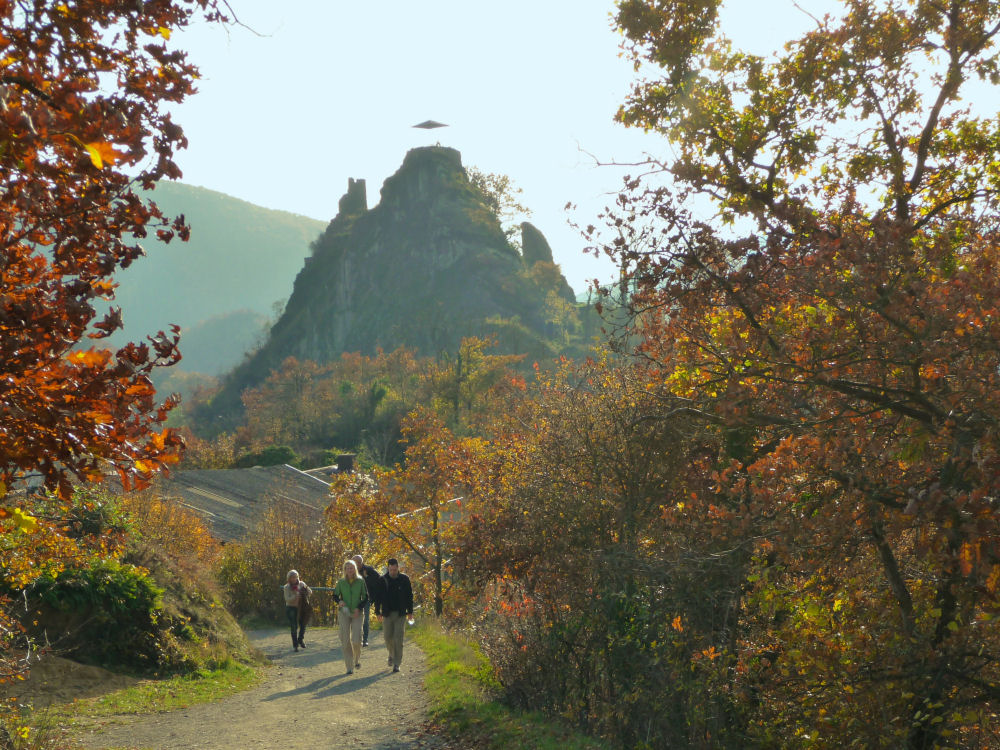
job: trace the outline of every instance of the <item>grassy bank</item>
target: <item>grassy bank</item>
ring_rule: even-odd
[[[493,679],[488,661],[476,647],[464,638],[446,632],[433,620],[425,619],[408,631],[413,640],[426,654],[429,669],[425,682],[431,704],[429,711],[431,720],[447,734],[466,743],[471,747],[497,749],[515,747],[537,750],[603,750],[607,745],[560,725],[550,718],[540,714],[515,711],[495,699],[499,687]]]
[[[71,703],[47,709],[47,713],[71,723],[82,723],[117,715],[142,714],[186,708],[198,704],[219,700],[257,685],[263,677],[263,669],[259,666],[247,665],[232,661],[216,669],[200,669],[188,674],[175,676],[166,679],[144,680],[132,687],[119,690],[94,698],[79,699]]]
[[[131,687],[112,691],[98,697],[78,699],[71,702],[0,716],[0,747],[16,750],[63,750],[68,747],[77,747],[68,738],[69,734],[93,725],[106,723],[112,717],[183,709],[198,704],[220,700],[259,684],[264,675],[262,663],[251,665],[228,661],[214,669],[198,669],[192,672],[163,679],[143,680]],[[3,744],[6,736],[11,744]]]

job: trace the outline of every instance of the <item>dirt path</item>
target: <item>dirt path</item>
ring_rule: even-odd
[[[307,650],[293,653],[286,630],[248,631],[251,641],[272,660],[262,685],[224,700],[160,714],[117,717],[75,735],[74,739],[84,748],[141,748],[145,750],[263,748],[298,750],[341,747],[357,750],[418,750],[447,747],[442,741],[424,733],[421,726],[426,716],[426,699],[422,686],[426,666],[423,655],[412,642],[406,642],[401,673],[392,674],[380,630],[372,633],[371,645],[363,650],[362,667],[346,675],[337,632],[334,628],[312,628],[306,633]]]

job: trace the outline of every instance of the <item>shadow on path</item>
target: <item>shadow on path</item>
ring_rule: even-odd
[[[424,656],[410,641],[405,644],[403,672],[396,674],[386,665],[387,655],[379,629],[372,632],[369,646],[362,651],[362,667],[347,676],[336,628],[316,627],[306,632],[307,649],[293,652],[286,629],[248,631],[251,642],[271,660],[262,683],[252,689],[218,701],[155,714],[114,717],[104,725],[82,729],[74,738],[84,748],[142,748],[146,750],[230,750],[234,748],[281,748],[285,750],[309,750],[342,746],[357,750],[421,750],[444,747],[438,739],[423,732],[427,705],[422,685],[426,669]],[[392,711],[384,711],[388,685],[392,687]]]

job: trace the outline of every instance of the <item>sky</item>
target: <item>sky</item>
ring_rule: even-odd
[[[584,254],[585,242],[570,222],[585,226],[613,200],[624,175],[647,154],[669,156],[664,138],[621,127],[613,118],[637,77],[611,24],[612,0],[508,0],[500,4],[452,0],[348,2],[344,0],[229,0],[244,28],[196,25],[172,38],[200,68],[199,93],[175,109],[174,117],[189,138],[189,147],[177,155],[183,182],[212,189],[261,205],[324,220],[332,219],[350,178],[366,179],[369,207],[376,206],[383,181],[397,170],[409,148],[439,143],[460,150],[464,165],[507,175],[522,192],[516,198],[533,212],[528,219],[545,234],[568,281],[579,295],[593,279],[612,280],[611,262]],[[837,7],[828,0],[729,0],[721,16],[722,29],[739,46],[759,54],[768,54],[814,23],[802,8],[818,13]],[[411,126],[431,118],[449,126],[424,131]]]

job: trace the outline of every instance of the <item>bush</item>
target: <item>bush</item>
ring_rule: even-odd
[[[237,468],[250,468],[256,466],[269,466],[285,464],[297,466],[300,459],[293,449],[287,446],[270,446],[259,452],[246,454],[236,459],[233,465]]]
[[[732,658],[714,644],[720,640],[712,625],[721,619],[718,589],[726,582],[722,571],[685,571],[680,564],[641,576],[618,573],[618,562],[593,558],[572,570],[548,569],[527,583],[502,579],[487,588],[479,604],[475,630],[507,700],[520,709],[547,711],[611,742],[615,746],[649,750],[656,747],[744,747],[745,739],[739,728],[739,713],[730,693]]]
[[[285,584],[287,570],[296,568],[309,586],[332,586],[340,574],[342,562],[347,556],[342,544],[324,529],[313,530],[303,524],[300,511],[294,503],[280,499],[271,503],[257,522],[247,533],[242,542],[230,544],[223,549],[218,576],[224,589],[227,606],[235,616],[243,618],[261,618],[269,622],[284,623],[284,602],[280,587]],[[331,597],[321,593],[313,598],[313,623],[332,622],[334,610]]]
[[[162,550],[167,554],[201,584],[211,578],[207,573],[217,561],[221,550],[221,544],[214,539],[200,517],[176,501],[152,491],[132,492],[121,499],[121,507],[127,514],[133,529],[133,545],[140,539],[147,545]]]
[[[39,622],[44,624],[44,637],[50,641],[55,636],[54,646],[76,659],[104,666],[117,665],[148,669],[159,664],[159,651],[155,634],[157,629],[157,614],[162,607],[163,590],[154,585],[145,570],[113,561],[96,561],[86,568],[65,570],[56,575],[45,573],[30,587],[29,594],[38,606]]]
[[[7,639],[25,649],[32,643],[81,661],[143,672],[169,673],[190,671],[234,659],[247,662],[255,658],[243,634],[221,604],[221,589],[212,572],[220,547],[198,517],[175,501],[148,490],[119,497],[97,487],[78,488],[72,504],[64,507],[52,500],[48,512],[86,550],[64,565],[37,570],[33,581],[17,585],[7,581],[3,592],[19,599],[24,595],[29,607],[18,607],[17,614],[28,637]]]

